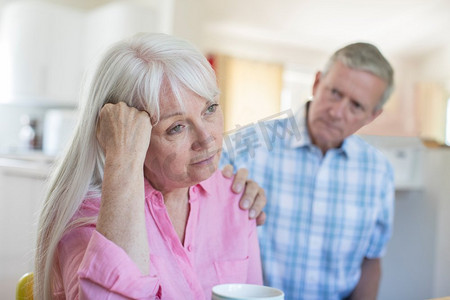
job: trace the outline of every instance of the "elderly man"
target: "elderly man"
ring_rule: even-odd
[[[393,88],[393,70],[389,63],[375,46],[365,43],[355,43],[338,50],[331,57],[322,72],[316,74],[312,90],[313,98],[295,116],[267,121],[246,127],[229,136],[222,158],[222,165],[230,163],[236,168],[246,167],[249,171],[249,176],[265,189],[267,200],[265,211],[267,215],[266,224],[259,227],[259,232],[265,284],[282,289],[288,299],[376,299],[381,273],[380,259],[385,251],[386,245],[391,235],[394,191],[393,172],[389,162],[381,153],[353,134],[381,114],[383,105],[389,97]]]

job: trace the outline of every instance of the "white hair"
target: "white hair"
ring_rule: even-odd
[[[153,122],[159,120],[159,106],[164,89],[170,89],[182,106],[181,90],[189,90],[206,99],[215,101],[219,93],[213,69],[204,56],[188,42],[163,34],[147,34],[138,35],[114,45],[105,53],[82,97],[79,120],[71,142],[51,175],[47,195],[40,215],[36,254],[34,291],[36,299],[51,299],[55,285],[60,283],[60,278],[55,277],[58,266],[56,261],[58,244],[65,232],[72,228],[95,222],[95,218],[71,220],[89,192],[100,196],[104,165],[104,155],[96,138],[96,129],[99,112],[106,103],[124,102],[129,106],[149,112]]]

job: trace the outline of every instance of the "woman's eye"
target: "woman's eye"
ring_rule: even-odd
[[[213,113],[217,110],[218,104],[213,104],[209,106],[206,111],[208,112],[206,113]]]
[[[172,134],[176,134],[182,131],[183,127],[184,126],[177,124],[179,125],[174,125],[176,126],[172,127],[168,130],[168,134],[170,135]]]

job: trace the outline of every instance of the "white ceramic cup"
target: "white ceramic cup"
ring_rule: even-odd
[[[221,284],[213,287],[212,292],[212,300],[284,300],[284,294],[281,290],[274,288],[265,286],[249,284]]]

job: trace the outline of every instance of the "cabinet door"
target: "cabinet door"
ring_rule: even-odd
[[[45,86],[46,94],[49,98],[59,102],[63,104],[76,105],[82,78],[83,68],[81,63],[84,46],[82,43],[82,35],[84,16],[81,12],[69,8],[59,7],[56,6],[48,10],[50,22],[50,41],[49,51],[46,56],[46,62],[47,70]]]
[[[0,170],[0,220],[1,224],[0,239],[1,248],[0,253],[0,259],[2,267],[0,269],[0,278],[18,278],[26,272],[32,270],[34,262],[34,251],[35,245],[38,213],[44,196],[45,179],[37,176],[31,176],[9,171],[4,172]]]
[[[91,11],[86,14],[85,27],[87,29],[84,35],[85,40],[85,60],[87,65],[92,62],[94,58],[98,57],[103,51],[113,43],[133,35],[139,32],[160,32],[162,27],[161,22],[161,17],[156,8],[130,1],[121,1],[119,2],[112,2]]]
[[[6,68],[2,71],[2,77],[9,79],[7,101],[18,102],[40,101],[61,104],[76,104],[76,98],[81,79],[81,34],[83,18],[82,13],[72,9],[39,1],[16,1],[5,5],[1,18],[3,58]]]

